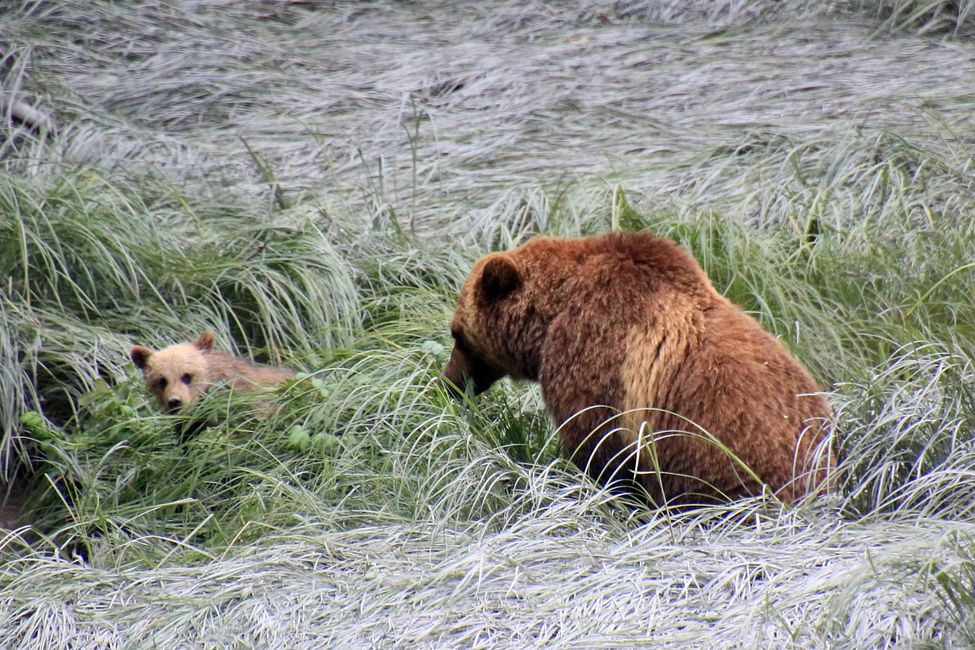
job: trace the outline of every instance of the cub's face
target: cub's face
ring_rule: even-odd
[[[209,365],[206,354],[213,346],[213,333],[206,332],[194,342],[174,345],[157,352],[137,345],[131,349],[131,357],[136,366],[141,370],[147,385],[164,411],[172,413],[189,406],[203,393],[208,389],[211,383],[209,379]]]
[[[470,383],[476,395],[485,391],[497,380],[516,370],[510,358],[510,347],[501,341],[504,336],[503,327],[511,318],[511,305],[506,303],[522,284],[514,259],[505,254],[493,254],[481,259],[475,266],[460,293],[451,326],[454,347],[443,375],[451,392],[458,394]]]

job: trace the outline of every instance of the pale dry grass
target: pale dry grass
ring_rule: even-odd
[[[219,1],[177,5],[88,3],[29,4],[7,22],[17,89],[28,87],[24,97],[58,118],[63,134],[41,157],[146,170],[208,185],[229,184],[253,194],[257,205],[270,200],[270,184],[288,196],[313,193],[327,205],[345,205],[376,221],[395,217],[401,227],[429,229],[509,220],[536,187],[624,185],[659,205],[719,207],[730,216],[764,223],[788,220],[792,194],[832,190],[832,182],[884,162],[874,143],[886,134],[934,159],[970,158],[975,67],[965,42],[935,40],[908,33],[877,35],[879,7],[852,14],[817,3],[625,3],[573,7],[525,3],[468,4],[451,10],[395,3],[360,4],[267,3],[250,9]],[[931,203],[958,201],[958,191],[970,187],[970,177],[930,188]],[[860,218],[859,196],[839,194],[830,206],[846,218]]]

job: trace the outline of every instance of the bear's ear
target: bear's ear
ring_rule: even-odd
[[[153,354],[150,349],[140,346],[135,346],[131,349],[130,356],[135,366],[141,370],[145,369],[149,358]]]
[[[195,346],[202,351],[209,351],[214,347],[215,335],[211,330],[206,330],[198,337],[194,343]]]
[[[479,299],[485,303],[490,303],[507,296],[521,285],[521,278],[517,267],[514,261],[510,256],[503,254],[497,254],[489,259],[484,266],[480,281]]]

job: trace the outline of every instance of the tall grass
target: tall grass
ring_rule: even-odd
[[[463,5],[262,3],[12,3],[3,17],[3,143],[0,148],[0,469],[28,491],[24,527],[0,533],[0,636],[8,646],[493,647],[946,647],[972,642],[973,366],[975,355],[972,78],[969,3],[812,3],[766,2]],[[787,344],[831,394],[842,481],[837,495],[789,508],[761,497],[685,513],[653,510],[601,489],[564,459],[537,387],[505,381],[475,400],[450,400],[437,378],[451,346],[447,326],[459,283],[480,253],[517,244],[535,233],[578,235],[613,230],[654,230],[688,247],[720,289]],[[225,350],[298,369],[298,378],[260,396],[215,389],[190,418],[159,414],[127,355],[132,343],[158,347],[192,337],[211,327]],[[53,130],[9,119],[13,100],[50,114]]]

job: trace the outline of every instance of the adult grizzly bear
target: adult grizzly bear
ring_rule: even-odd
[[[475,264],[460,293],[451,327],[455,345],[443,376],[461,391],[469,380],[478,394],[506,375],[539,381],[548,410],[560,427],[561,442],[573,461],[598,480],[632,486],[634,481],[654,503],[693,504],[762,493],[765,485],[789,503],[806,494],[826,490],[836,460],[824,444],[830,407],[812,377],[778,340],[763,330],[759,323],[717,292],[694,258],[672,241],[648,233],[617,234],[571,239],[536,237],[509,252],[487,254]]]

